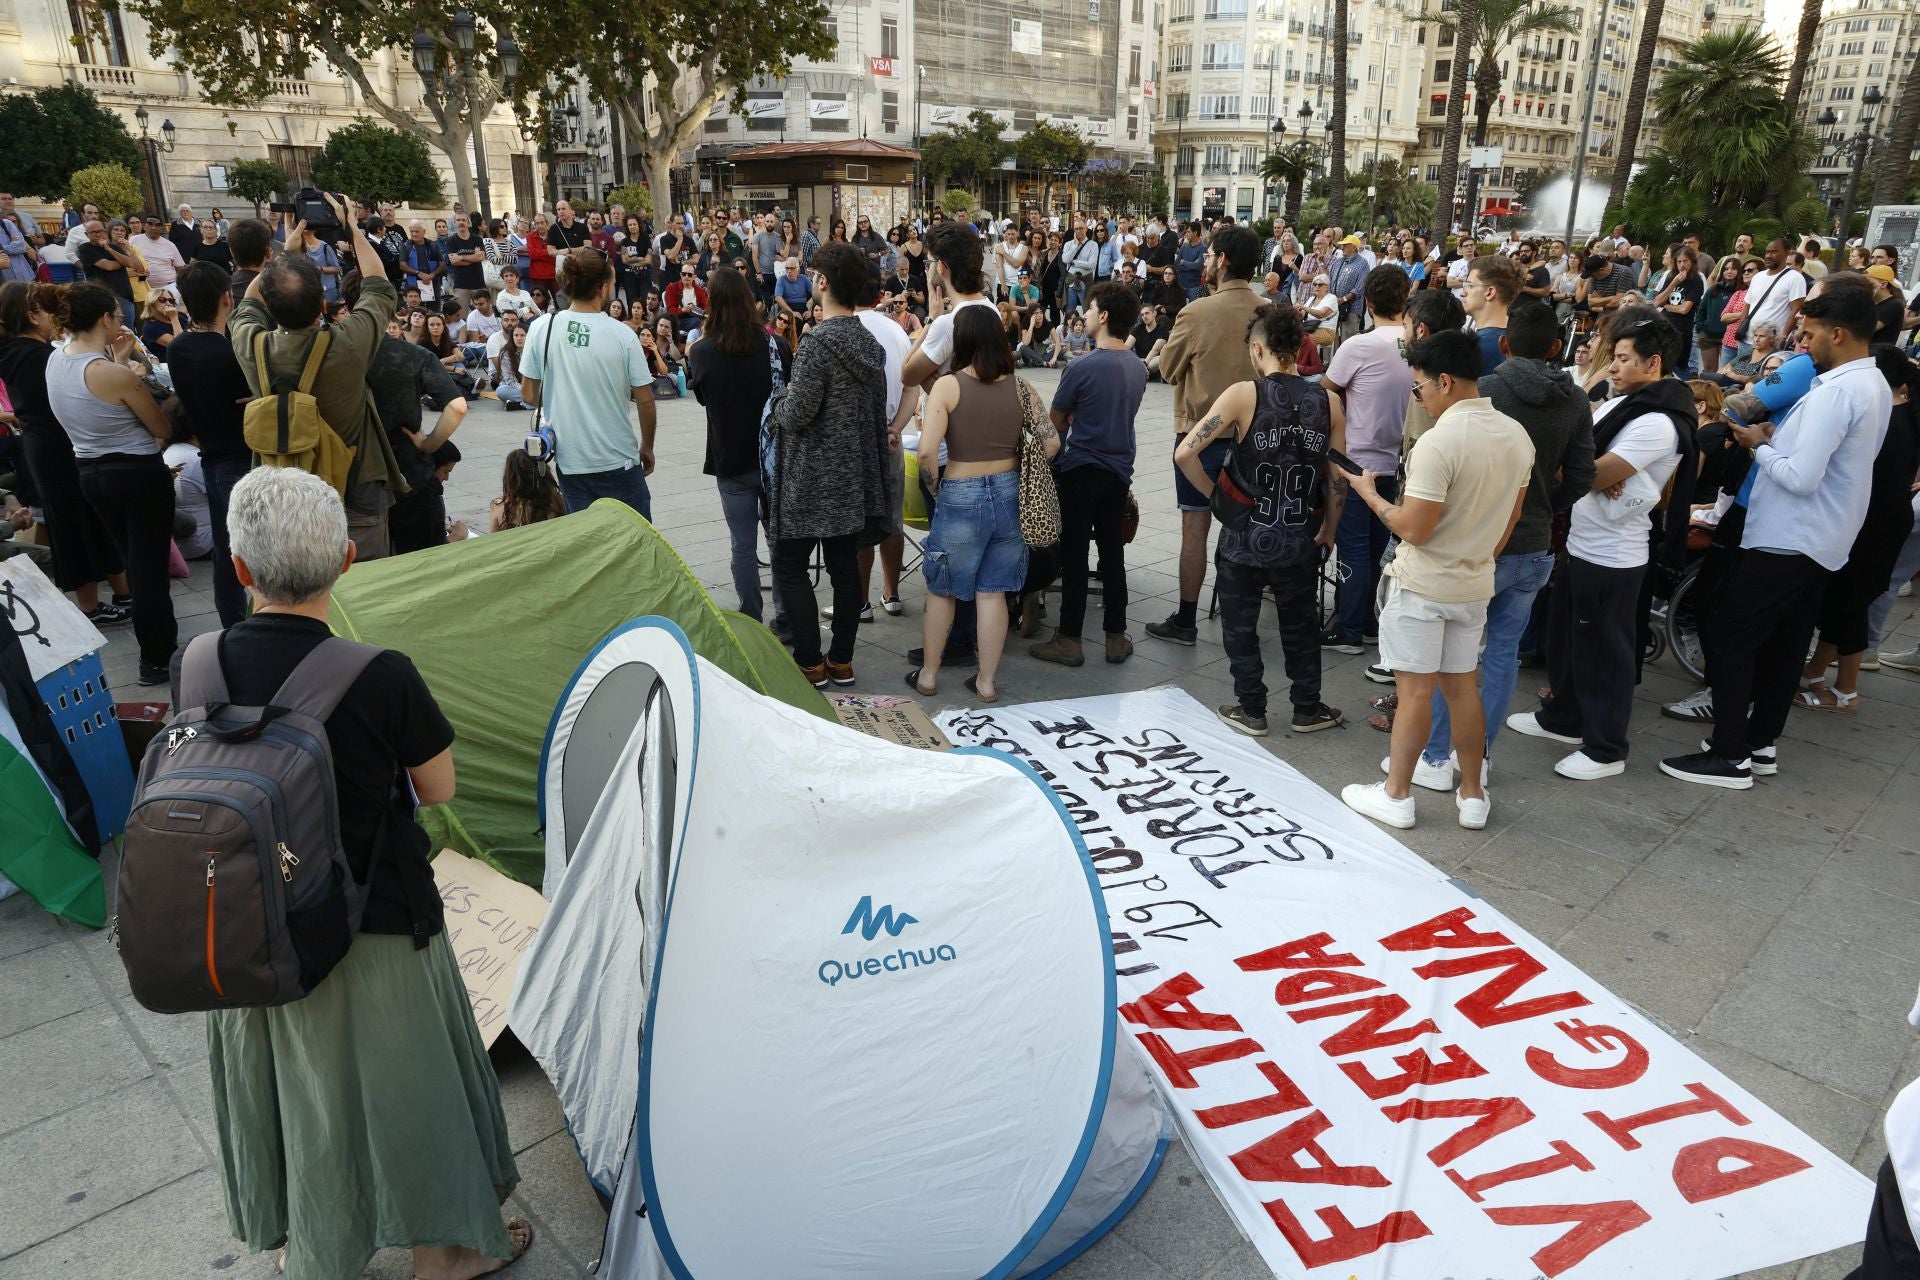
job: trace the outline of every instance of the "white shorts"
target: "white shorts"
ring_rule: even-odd
[[[1388,578],[1386,600],[1378,616],[1379,664],[1393,671],[1411,674],[1470,673],[1477,668],[1487,612],[1487,602],[1453,603],[1437,602],[1405,588],[1397,579]]]

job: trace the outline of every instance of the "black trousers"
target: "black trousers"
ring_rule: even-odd
[[[1229,662],[1237,702],[1249,714],[1265,716],[1268,698],[1257,626],[1264,590],[1274,590],[1285,669],[1291,683],[1290,702],[1296,708],[1313,707],[1321,701],[1321,652],[1316,603],[1319,578],[1317,568],[1312,562],[1298,566],[1258,569],[1235,564],[1216,554],[1215,562],[1222,640]]]
[[[1060,547],[1061,599],[1060,632],[1079,637],[1084,624],[1089,582],[1089,544],[1097,545],[1103,590],[1103,628],[1108,634],[1126,631],[1128,601],[1124,558],[1125,542],[1123,528],[1129,486],[1126,480],[1104,466],[1089,464],[1061,472],[1057,478],[1062,521]]]
[[[208,492],[214,540],[213,570],[213,596],[223,627],[230,627],[247,618],[247,590],[239,583],[232,563],[228,522],[231,491],[251,467],[251,458],[244,456],[203,459],[203,472]]]
[[[1830,571],[1805,555],[1749,549],[1743,551],[1727,582],[1714,620],[1714,653],[1710,670],[1715,714],[1713,752],[1726,760],[1746,760],[1753,748],[1772,746],[1783,731],[1809,649]]]
[[[1639,639],[1638,611],[1646,567],[1608,568],[1569,555],[1553,590],[1545,647],[1551,694],[1538,713],[1539,724],[1553,732],[1583,738],[1582,752],[1597,762],[1610,763],[1628,758],[1628,729],[1637,674]]]
[[[792,650],[796,663],[803,668],[818,666],[823,661],[817,600],[808,570],[814,546],[820,546],[832,593],[834,613],[830,645],[825,657],[840,664],[852,662],[864,592],[858,573],[856,535],[850,534],[827,539],[781,539],[772,544],[772,571],[779,597],[784,603],[792,633]]]
[[[171,473],[159,454],[117,454],[78,461],[81,490],[112,537],[125,565],[133,602],[133,626],[143,666],[167,667],[177,643],[177,627],[171,599],[168,567],[175,503]]]
[[[1920,1280],[1920,1255],[1890,1159],[1884,1159],[1877,1178],[1877,1193],[1871,1209],[1863,1248],[1861,1265],[1848,1275],[1847,1280]]]
[[[388,524],[391,553],[397,555],[448,544],[444,495],[437,487],[431,492],[419,487],[396,499],[388,514]]]

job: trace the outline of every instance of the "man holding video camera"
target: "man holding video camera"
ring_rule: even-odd
[[[384,273],[382,261],[370,239],[352,223],[350,206],[344,196],[304,191],[295,196],[295,211],[301,218],[287,238],[288,249],[269,259],[229,318],[228,331],[238,361],[256,397],[295,386],[322,325],[326,296],[318,268],[299,247],[308,229],[325,239],[351,239],[359,295],[346,319],[330,328],[330,341],[312,386],[321,416],[355,453],[344,499],[350,533],[362,561],[389,555],[387,511],[408,486],[387,436],[377,420],[365,378],[398,305],[398,295]],[[254,354],[256,339],[266,335],[266,362],[271,385],[260,385]]]

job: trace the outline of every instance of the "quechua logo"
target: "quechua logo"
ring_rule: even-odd
[[[955,948],[949,943],[930,947],[898,950],[884,955],[853,956],[843,960],[829,959],[818,965],[817,976],[821,982],[832,987],[845,980],[901,973],[957,959]],[[890,903],[875,909],[870,894],[861,898],[841,930],[843,937],[859,933],[866,942],[873,943],[883,932],[890,938],[896,938],[909,926],[921,923],[917,918],[903,911],[896,912]]]
[[[861,897],[841,932],[847,936],[858,930],[867,941],[874,941],[883,928],[890,937],[897,937],[907,926],[919,923],[917,919],[904,911],[896,915],[890,904],[881,906],[876,913],[873,907],[871,895]]]

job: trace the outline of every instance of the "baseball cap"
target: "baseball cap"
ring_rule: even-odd
[[[1349,234],[1339,242],[1342,245],[1347,245],[1364,246],[1364,241],[1356,234]]]
[[[1898,279],[1894,269],[1883,264],[1878,264],[1868,267],[1865,273],[1869,278],[1888,283],[1893,283]]]

